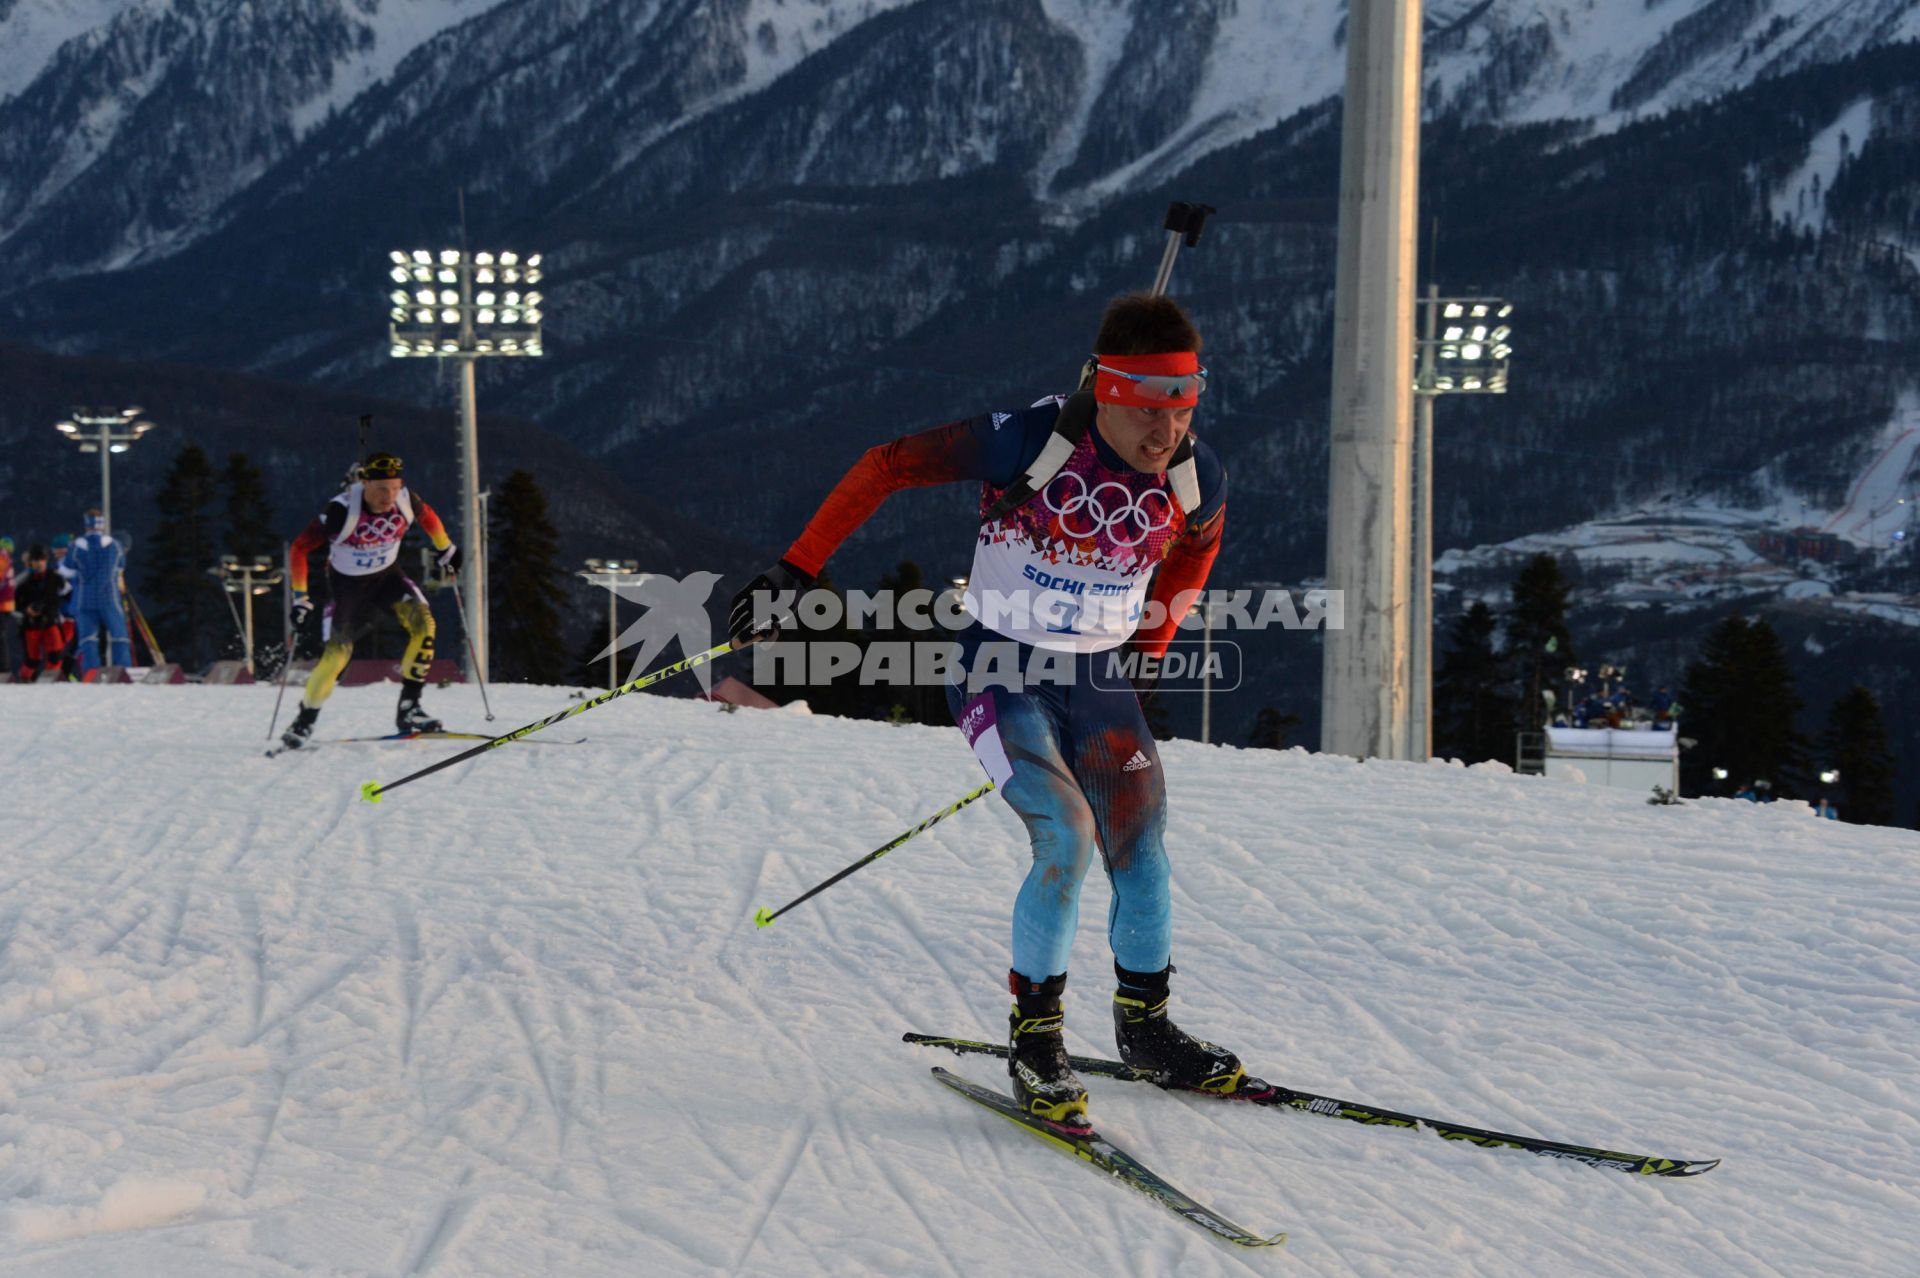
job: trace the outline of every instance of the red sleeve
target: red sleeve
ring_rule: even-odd
[[[450,536],[446,531],[440,518],[430,505],[422,499],[415,497],[413,503],[417,526],[425,533],[436,550],[445,550],[451,543]]]
[[[298,594],[308,591],[308,559],[310,555],[325,548],[330,539],[322,518],[314,517],[292,543],[288,558],[288,577],[293,590]]]
[[[1149,592],[1149,610],[1155,601],[1165,608],[1164,619],[1151,629],[1144,627],[1136,631],[1132,643],[1139,652],[1156,657],[1163,655],[1181,621],[1191,610],[1204,586],[1219,550],[1224,528],[1224,510],[1224,505],[1206,524],[1190,531],[1178,540],[1158,569]]]
[[[980,452],[969,422],[960,421],[917,433],[869,449],[832,490],[783,559],[811,576],[817,575],[838,547],[872,515],[890,494],[901,489],[979,478]]]

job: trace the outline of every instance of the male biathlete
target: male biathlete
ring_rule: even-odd
[[[834,552],[895,490],[951,482],[979,482],[982,512],[966,599],[973,622],[959,637],[961,678],[948,689],[950,708],[980,762],[1028,829],[1033,856],[1013,908],[1009,1066],[1015,1098],[1035,1117],[1076,1126],[1087,1123],[1087,1093],[1070,1068],[1064,1044],[1062,1000],[1083,878],[1097,850],[1113,887],[1108,929],[1118,984],[1112,1005],[1119,1055],[1166,1086],[1232,1093],[1244,1075],[1235,1054],[1179,1030],[1168,1015],[1171,939],[1164,781],[1137,693],[1111,660],[1124,645],[1157,660],[1202,587],[1219,548],[1224,522],[1225,472],[1212,451],[1189,432],[1206,371],[1199,362],[1200,336],[1182,308],[1165,296],[1132,293],[1109,304],[1096,338],[1090,391],[944,425],[870,449],[836,486],[783,558],[733,598],[729,629],[738,645],[772,634],[767,597],[808,587]]]
[[[293,624],[300,625],[315,607],[308,593],[308,556],[325,550],[330,596],[323,617],[324,650],[307,683],[298,714],[281,739],[284,748],[297,749],[308,742],[319,713],[350,658],[355,641],[374,627],[379,610],[392,610],[406,630],[409,640],[401,661],[402,683],[395,716],[399,732],[437,732],[443,726],[424,712],[419,699],[434,653],[435,624],[429,605],[418,587],[400,568],[400,546],[408,530],[416,525],[428,536],[443,571],[457,571],[462,558],[432,507],[405,487],[402,459],[389,452],[374,452],[354,469],[352,481],[299,534],[289,552],[288,575],[293,592]]]

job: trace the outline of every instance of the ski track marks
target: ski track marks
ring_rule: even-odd
[[[1920,845],[1910,832],[1838,829],[1786,804],[1647,807],[1637,797],[1498,774],[1167,744],[1178,1018],[1279,1082],[1468,1122],[1727,1162],[1698,1181],[1649,1181],[1382,1128],[1166,1095],[1138,1085],[1092,1081],[1094,1115],[1128,1149],[1227,1215],[1292,1235],[1281,1256],[1241,1255],[930,1082],[942,1054],[899,1044],[906,1028],[1000,1036],[1008,913],[1029,856],[1018,821],[997,797],[968,808],[763,930],[751,921],[943,806],[978,780],[958,734],[631,697],[580,722],[591,743],[569,751],[499,750],[366,805],[358,784],[432,761],[458,744],[259,758],[274,689],[47,687],[7,689],[0,757],[14,759],[17,842],[0,873],[0,1274],[183,1278],[232,1273],[677,1275],[1264,1274],[1502,1278],[1566,1271],[1659,1278],[1708,1273],[1885,1275],[1920,1248],[1920,1107],[1898,1080],[1920,1072],[1911,1026],[1920,1016]],[[1110,1055],[1106,881],[1096,870],[1085,891],[1067,1004],[1069,1049]],[[326,712],[343,734],[387,721],[392,689],[341,689]],[[494,687],[499,714],[526,723],[564,703],[562,689]],[[96,759],[111,786],[76,804],[62,778],[76,757]],[[454,687],[434,704],[455,725],[479,718],[478,697]],[[994,1063],[964,1061],[968,1075],[999,1084]]]

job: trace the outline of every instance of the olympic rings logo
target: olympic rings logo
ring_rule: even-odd
[[[396,541],[403,537],[408,526],[405,517],[396,510],[378,514],[363,512],[359,525],[347,540],[347,544],[355,546],[382,545]]]
[[[1088,538],[1104,535],[1114,544],[1126,547],[1137,546],[1151,534],[1168,529],[1172,525],[1174,508],[1171,496],[1162,488],[1149,489],[1136,495],[1125,485],[1109,479],[1089,490],[1087,478],[1073,471],[1062,472],[1043,491],[1043,500],[1050,511],[1059,517],[1060,530],[1072,538]],[[1078,493],[1055,492],[1065,480],[1078,485]],[[1117,495],[1117,505],[1112,504],[1116,498],[1105,496],[1110,489]],[[1089,525],[1083,529],[1075,526],[1081,520]]]

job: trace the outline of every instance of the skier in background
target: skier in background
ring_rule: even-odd
[[[82,678],[100,668],[103,663],[99,632],[105,629],[110,646],[105,663],[120,667],[131,665],[131,651],[126,616],[121,602],[125,565],[124,548],[112,538],[101,510],[90,509],[83,513],[83,535],[73,543],[64,561],[74,587],[72,612],[78,635],[78,656]]]
[[[78,659],[77,634],[74,611],[77,594],[73,568],[67,561],[72,541],[71,533],[54,534],[50,542],[51,568],[66,584],[67,590],[63,596],[61,608],[62,671],[70,679],[75,677]]]
[[[18,620],[16,610],[14,580],[16,569],[13,558],[15,546],[10,537],[0,536],[0,670],[14,672],[19,668],[21,661],[18,639]]]
[[[287,749],[299,748],[310,738],[316,718],[352,655],[354,643],[377,623],[379,611],[391,609],[408,633],[408,643],[401,661],[402,681],[395,723],[400,732],[440,732],[441,723],[425,714],[419,700],[434,653],[435,624],[429,605],[417,585],[399,567],[400,546],[409,528],[419,526],[438,553],[437,562],[444,571],[457,571],[463,558],[431,506],[405,488],[402,459],[390,452],[374,452],[354,469],[352,480],[296,538],[289,552],[288,577],[293,592],[292,621],[297,628],[315,607],[308,593],[308,556],[326,550],[330,598],[323,615],[324,650],[307,683],[298,714],[281,739]]]
[[[1182,448],[1206,374],[1199,364],[1200,335],[1178,305],[1166,297],[1134,293],[1110,303],[1095,340],[1093,423],[1046,479],[1016,487],[1011,507],[1001,499],[1054,440],[1053,459],[1066,454],[1069,436],[1054,433],[1067,400],[1052,397],[1026,410],[962,420],[873,448],[842,479],[782,559],[734,597],[728,630],[737,645],[769,636],[766,596],[808,587],[838,547],[897,489],[961,481],[981,484],[982,514],[966,601],[975,622],[959,636],[963,683],[948,687],[949,706],[984,768],[1028,829],[1033,859],[1013,907],[1009,1068],[1015,1098],[1030,1116],[1074,1126],[1086,1125],[1087,1094],[1070,1067],[1064,1043],[1062,1002],[1083,877],[1097,850],[1114,889],[1108,927],[1118,985],[1111,1006],[1120,1056],[1165,1086],[1232,1093],[1244,1077],[1236,1055],[1181,1031],[1168,1016],[1171,937],[1164,781],[1138,694],[1110,659],[1129,641],[1139,653],[1158,659],[1205,581],[1223,536],[1225,473],[1212,451],[1194,439],[1191,456]],[[1010,668],[1027,673],[1017,688],[987,673]],[[1151,629],[1137,630],[1143,611],[1156,603],[1162,612]],[[1055,669],[1037,685],[1031,672],[1050,661]]]
[[[17,581],[15,598],[22,625],[23,662],[17,673],[20,682],[33,682],[43,669],[59,669],[65,646],[62,608],[69,591],[67,581],[52,567],[47,547],[36,544],[27,549],[27,570]]]

